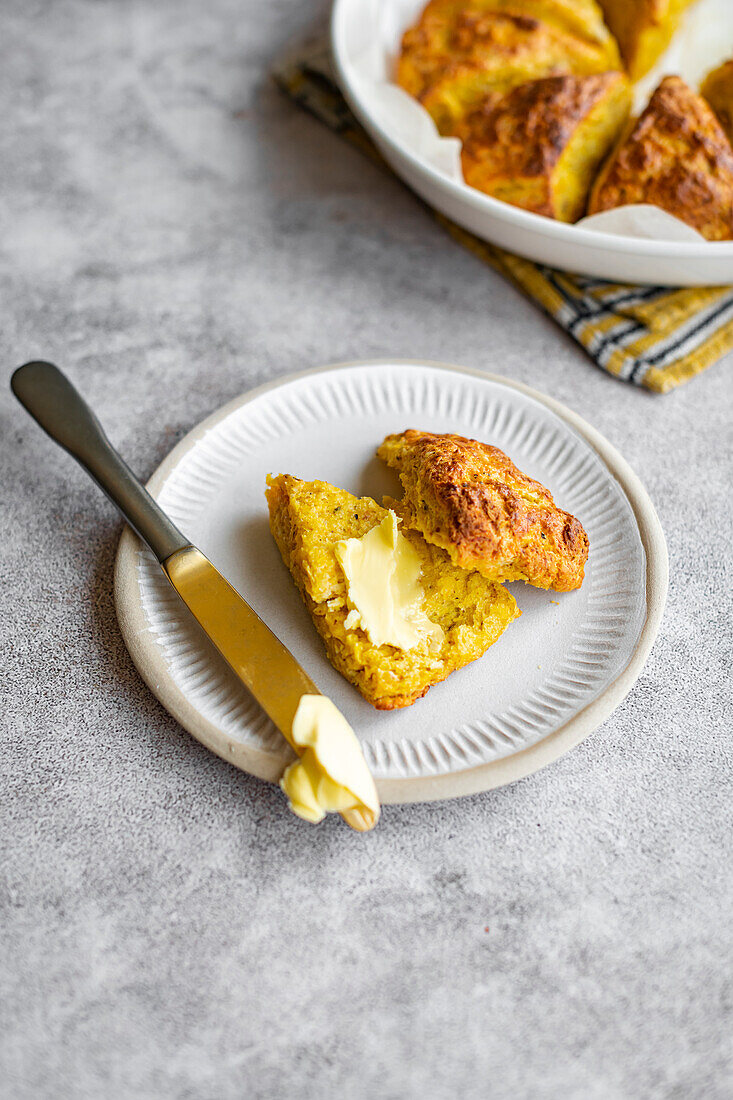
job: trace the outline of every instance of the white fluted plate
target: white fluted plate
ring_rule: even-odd
[[[303,665],[322,691],[330,695],[356,729],[385,803],[437,799],[489,789],[530,773],[574,746],[612,712],[638,677],[657,631],[667,590],[667,555],[663,533],[645,490],[623,459],[600,434],[561,404],[507,379],[432,363],[376,361],[319,369],[244,394],[208,418],[181,441],[150,480],[149,488],[173,520],[247,599]],[[584,586],[577,593],[557,594],[518,584],[510,586],[524,614],[480,660],[453,675],[410,708],[388,713],[375,711],[327,662],[321,644],[269,532],[264,490],[266,473],[288,472],[305,479],[325,479],[358,495],[399,494],[397,479],[373,454],[384,435],[410,427],[467,435],[499,445],[525,471],[549,487],[559,505],[578,516],[589,534],[591,548]],[[115,597],[122,632],[135,664],[153,692],[190,733],[223,758],[263,779],[276,780],[291,757],[290,749],[186,613],[151,555],[128,529],[122,536],[116,564]]]

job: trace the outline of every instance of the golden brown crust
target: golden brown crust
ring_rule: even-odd
[[[591,214],[629,204],[648,203],[658,206],[691,225],[709,240],[727,240],[733,238],[733,152],[725,134],[708,104],[678,77],[666,77],[653,94],[647,107],[605,165],[592,191],[589,208]]]
[[[709,73],[700,89],[701,94],[714,111],[729,140],[733,145],[733,58]]]
[[[404,491],[402,506],[406,522],[432,544],[443,548],[455,564],[465,569],[475,569],[492,581],[523,580],[537,587],[568,591],[581,586],[590,542],[579,520],[556,506],[550,491],[518,469],[502,451],[488,444],[455,435],[442,435],[410,430],[386,438],[378,450],[378,455],[399,472]]]
[[[402,521],[403,531],[421,560],[421,579],[427,616],[443,630],[444,639],[439,653],[423,645],[406,651],[387,645],[374,646],[360,626],[346,627],[348,609],[345,576],[334,551],[339,539],[363,536],[384,518],[387,512],[369,497],[358,498],[325,482],[305,482],[288,474],[266,480],[271,532],[324,643],[330,663],[377,709],[388,710],[409,706],[452,672],[479,658],[496,641],[509,623],[520,614],[512,594],[498,584],[488,581],[477,572],[457,568],[443,550],[429,545],[417,532],[406,529],[400,505],[394,509]]]
[[[618,42],[624,62],[632,80],[638,80],[651,68],[667,47],[680,23],[683,12],[695,0],[600,0],[607,24]]]
[[[410,94],[420,99],[443,133],[452,133],[466,111],[479,104],[488,94],[502,94],[520,83],[552,74],[601,72],[622,67],[616,45],[605,27],[595,0],[434,0],[429,2],[417,24],[405,33],[396,70],[396,81]]]
[[[557,76],[525,83],[469,115],[458,133],[463,139],[462,161],[464,178],[468,184],[495,197],[540,214],[568,222],[576,221],[585,211],[589,191],[598,167],[616,140],[628,117],[631,105],[631,90],[625,75],[618,71],[586,76]]]

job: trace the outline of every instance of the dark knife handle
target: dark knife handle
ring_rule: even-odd
[[[127,521],[161,561],[190,543],[159,507],[108,440],[99,422],[79,393],[62,372],[50,362],[32,361],[18,368],[11,377],[11,389],[20,402],[51,438],[74,457],[98,484],[117,507]]]

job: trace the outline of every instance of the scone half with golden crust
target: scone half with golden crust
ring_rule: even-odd
[[[557,507],[548,489],[518,469],[502,450],[485,443],[455,435],[410,430],[386,437],[376,453],[398,472],[404,492],[400,505],[406,526],[420,533],[429,544],[445,549],[451,561],[461,568],[478,570],[487,579],[496,582],[522,580],[541,588],[568,591],[581,586],[590,543],[580,520]]]
[[[564,75],[524,83],[503,96],[488,100],[483,108],[471,113],[458,132],[463,141],[462,158],[463,175],[467,184],[497,199],[564,222],[574,222],[584,213],[595,174],[626,124],[631,108],[631,87],[623,72],[609,72],[586,76]]]
[[[306,482],[288,474],[266,479],[271,532],[324,643],[330,663],[377,709],[388,710],[409,706],[454,671],[479,658],[520,613],[513,596],[499,584],[487,580],[478,572],[457,567],[441,548],[427,544],[420,534],[402,524],[400,528],[420,559],[424,610],[431,623],[439,625],[443,636],[439,648],[426,642],[406,650],[387,644],[375,645],[361,626],[351,624],[347,582],[336,550],[342,540],[362,538],[388,516],[388,511],[369,497],[358,498],[323,481]],[[399,505],[393,509],[401,518]]]
[[[632,123],[600,173],[591,193],[588,213],[593,214],[625,205],[647,203],[660,207],[695,228],[708,240],[733,240],[733,150],[718,120],[707,102],[678,77],[668,76],[660,83],[640,117]]]

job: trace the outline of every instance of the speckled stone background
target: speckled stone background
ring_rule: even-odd
[[[731,957],[731,358],[669,397],[654,397],[610,380],[509,285],[451,242],[409,193],[284,99],[268,82],[268,66],[280,48],[326,8],[301,0],[2,0],[0,11],[0,268],[2,566],[2,791],[0,927],[0,1093],[10,1098],[383,1098],[565,1100],[730,1098],[733,1088]],[[107,501],[14,403],[6,387],[11,366],[44,356],[65,365],[136,470],[146,477],[183,433],[223,402],[263,380],[328,361],[390,354],[441,358],[501,372],[550,392],[589,419],[620,448],[648,486],[668,535],[672,580],[663,628],[642,678],[616,714],[574,753],[508,789],[447,804],[388,808],[376,833],[357,837],[336,819],[313,831],[287,815],[278,791],[233,770],[190,739],[144,689],[121,643],[111,599],[111,571],[120,525]]]

